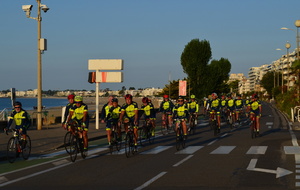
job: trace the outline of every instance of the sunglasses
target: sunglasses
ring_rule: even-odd
[[[183,100],[178,100],[178,102],[183,102]]]
[[[81,102],[74,102],[75,104],[79,103],[83,103]]]
[[[20,107],[14,107],[14,108],[18,109],[16,108],[22,108]]]

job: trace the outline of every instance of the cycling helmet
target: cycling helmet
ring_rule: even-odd
[[[150,100],[146,97],[145,96],[142,100],[143,103],[148,103],[149,101]]]
[[[77,102],[82,102],[83,100],[82,96],[75,96],[74,101]]]
[[[70,99],[74,99],[75,97],[75,95],[74,94],[70,94],[70,96],[69,94],[67,98]]]
[[[18,106],[22,107],[22,103],[18,101],[16,101],[15,103],[14,101],[14,106]]]
[[[130,94],[126,94],[125,97],[125,99],[132,99],[132,95]]]
[[[218,97],[217,93],[212,93],[212,95],[210,96],[214,97]]]
[[[118,99],[117,98],[113,98],[112,101],[113,102],[117,102],[118,104]]]
[[[191,95],[190,97],[191,99],[195,99],[196,98],[195,95]]]
[[[164,100],[165,99],[168,99],[169,97],[169,95],[163,95]]]

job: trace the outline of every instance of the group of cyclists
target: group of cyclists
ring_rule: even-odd
[[[259,99],[258,98],[257,93],[252,95],[250,101],[248,96],[244,101],[239,93],[238,93],[234,99],[231,94],[226,95],[228,96],[222,95],[220,99],[216,93],[212,93],[211,95],[211,99],[206,99],[204,100],[205,110],[209,115],[214,114],[216,115],[218,128],[218,132],[220,132],[221,124],[221,117],[225,118],[229,121],[229,116],[231,116],[233,126],[234,125],[236,121],[239,125],[240,123],[240,117],[241,113],[245,113],[245,115],[249,115],[250,119],[251,120],[255,120],[257,125],[256,130],[257,134],[259,134],[260,126],[260,120],[262,109],[261,103]]]
[[[102,123],[106,123],[106,129],[108,144],[111,147],[111,132],[112,126],[117,126],[118,141],[122,141],[121,126],[123,124],[125,132],[127,132],[129,127],[133,127],[135,151],[137,151],[138,134],[139,124],[139,108],[137,103],[133,100],[133,96],[130,94],[125,94],[125,102],[121,107],[117,98],[113,96],[109,96],[108,101],[102,108],[100,119]],[[233,113],[234,120],[238,122],[240,121],[240,113],[244,110],[247,114],[248,112],[251,119],[255,119],[257,124],[257,133],[259,133],[260,125],[260,120],[262,109],[261,103],[256,94],[251,95],[251,99],[242,100],[241,95],[237,95],[234,100],[230,94],[226,96],[222,95],[220,99],[216,93],[211,93],[211,99],[204,99],[204,109],[208,114],[216,113],[219,133],[220,132],[221,122],[221,115],[224,113],[227,117],[230,112]],[[199,110],[199,104],[196,99],[195,95],[191,95],[189,100],[180,95],[174,104],[167,95],[165,95],[157,111],[162,113],[162,126],[171,128],[175,123],[175,132],[181,123],[185,140],[189,129],[187,123],[190,123],[193,116],[198,118]],[[83,101],[82,96],[76,96],[72,94],[67,97],[69,102],[66,108],[62,125],[65,130],[71,131],[75,129],[70,127],[70,123],[75,122],[77,123],[77,129],[83,139],[83,145],[85,154],[87,153],[88,145],[88,134],[89,123],[88,106]],[[26,138],[26,132],[29,126],[29,115],[24,109],[23,111],[21,102],[15,102],[13,111],[12,111],[8,125],[5,130],[9,129],[13,121],[15,121],[16,129],[19,129],[24,138]],[[143,111],[144,119],[149,120],[152,126],[152,135],[155,136],[156,118],[156,111],[150,99],[144,96],[140,109]]]

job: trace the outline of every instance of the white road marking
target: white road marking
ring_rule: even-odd
[[[298,146],[284,146],[285,155],[286,154],[300,154],[300,147]]]
[[[211,152],[210,154],[228,154],[237,146],[220,146],[220,147]]]
[[[175,167],[176,167],[180,165],[192,157],[194,156],[192,155],[190,155],[188,156],[182,160],[177,163],[172,166]]]
[[[248,151],[246,154],[265,154],[266,150],[267,150],[267,146],[252,146]]]
[[[134,189],[135,190],[140,190],[145,188],[158,179],[167,173],[168,172],[161,172],[161,173],[151,179],[150,180],[146,182],[142,185]]]
[[[213,141],[208,144],[208,146],[211,145],[217,141],[219,139],[217,139]]]
[[[186,147],[186,148],[179,151],[174,154],[192,154],[204,147],[205,146],[190,146]]]
[[[273,125],[273,122],[266,122],[266,125]]]
[[[154,148],[140,153],[141,154],[157,154],[168,149],[172,147],[173,146],[158,146]]]

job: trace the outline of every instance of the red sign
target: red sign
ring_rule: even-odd
[[[180,80],[179,83],[179,96],[186,96],[187,86],[187,81],[184,81]]]

